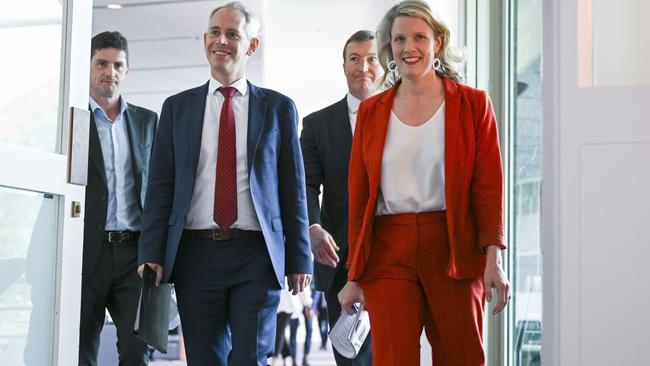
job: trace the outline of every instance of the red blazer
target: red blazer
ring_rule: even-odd
[[[482,277],[487,259],[483,248],[492,244],[505,249],[503,233],[503,177],[497,125],[491,102],[487,93],[455,82],[449,79],[443,79],[445,90],[445,184],[446,214],[450,245],[450,261],[448,267],[448,275],[458,279]],[[372,247],[372,230],[381,173],[381,163],[394,96],[399,84],[390,89],[364,101],[359,108],[350,161],[349,176],[349,255],[348,260],[349,280],[358,280],[362,275]]]

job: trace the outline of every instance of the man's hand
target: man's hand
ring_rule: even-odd
[[[492,302],[492,288],[496,289],[498,303],[494,307],[492,313],[493,317],[502,311],[510,300],[510,285],[501,267],[501,258],[500,249],[496,246],[492,245],[487,248],[487,263],[483,277],[486,299],[488,302]]]
[[[163,272],[163,266],[155,263],[145,263],[151,267],[156,273],[156,279],[155,284],[157,288],[160,284],[162,280]],[[144,266],[144,264],[141,264],[138,268],[138,272],[141,278],[143,276]]]
[[[342,308],[347,314],[352,315],[356,312],[354,308],[354,304],[359,303],[365,304],[365,299],[364,294],[362,289],[357,282],[349,281],[346,284],[338,294],[338,299],[340,303]],[[332,316],[337,316],[337,314]]]
[[[322,264],[335,268],[339,261],[339,257],[336,253],[339,249],[332,236],[318,224],[311,226],[309,230],[311,246],[312,252],[316,261]]]
[[[301,292],[311,284],[312,274],[289,274],[287,277],[288,289],[294,296]]]

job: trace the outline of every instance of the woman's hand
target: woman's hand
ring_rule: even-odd
[[[355,314],[354,304],[359,303],[365,304],[365,300],[364,296],[363,291],[357,282],[349,281],[346,284],[338,294],[338,299],[340,303],[342,308],[347,314],[351,315]]]
[[[483,277],[486,299],[488,302],[492,302],[492,288],[496,289],[497,298],[497,302],[492,311],[492,316],[496,315],[502,311],[510,300],[510,285],[501,266],[501,249],[493,244],[487,248],[487,263]]]

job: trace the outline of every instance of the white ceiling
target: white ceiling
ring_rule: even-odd
[[[95,0],[94,4],[93,19],[93,35],[106,30],[118,30],[129,40],[131,71],[126,82],[124,93],[128,100],[159,111],[165,97],[205,82],[209,76],[209,67],[203,51],[203,34],[207,26],[209,14],[216,7],[227,1],[166,0],[158,1],[136,0]],[[249,75],[258,77],[256,70],[261,70],[259,57],[251,60]],[[260,0],[246,2],[253,12],[259,11]],[[105,5],[111,3],[119,3],[123,5],[123,9],[115,10],[106,9]]]

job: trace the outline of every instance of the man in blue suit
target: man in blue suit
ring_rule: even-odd
[[[146,263],[157,272],[157,281],[174,282],[182,321],[188,365],[266,365],[268,356],[273,354],[277,306],[286,275],[289,288],[296,294],[310,284],[312,268],[310,250],[303,162],[297,133],[298,115],[293,100],[274,91],[257,87],[246,81],[245,70],[249,57],[255,53],[260,43],[257,34],[259,23],[241,3],[233,2],[217,8],[211,14],[208,30],[204,35],[205,52],[211,67],[211,77],[208,83],[170,97],[164,102],[150,167],[148,190],[144,208],[139,250],[140,272]]]

